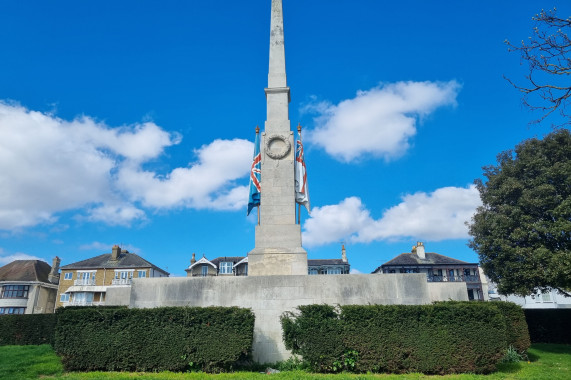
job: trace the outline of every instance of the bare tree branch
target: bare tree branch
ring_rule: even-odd
[[[527,41],[522,41],[520,46],[515,45],[509,41],[505,41],[510,52],[520,52],[521,62],[527,62],[529,69],[529,74],[525,76],[529,85],[521,85],[504,76],[509,83],[523,94],[522,103],[529,109],[533,111],[539,111],[543,113],[541,117],[529,123],[539,123],[557,110],[565,121],[557,126],[571,125],[571,115],[567,109],[571,102],[571,41],[569,34],[571,30],[571,17],[564,19],[556,16],[556,8],[547,12],[543,10],[532,18],[536,25],[533,30],[533,34]]]

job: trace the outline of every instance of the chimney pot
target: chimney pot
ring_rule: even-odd
[[[342,244],[342,261],[346,263],[348,260],[347,261],[346,250],[344,244]]]
[[[424,259],[426,258],[425,252],[425,248],[422,242],[417,242],[416,249],[416,253],[419,258]]]
[[[115,245],[112,247],[111,260],[116,261],[117,261],[119,256],[121,252],[121,248],[117,245]]]

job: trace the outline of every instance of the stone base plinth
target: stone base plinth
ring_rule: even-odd
[[[307,253],[302,247],[295,249],[263,248],[257,248],[248,253],[248,276],[262,276],[285,275],[308,275]]]

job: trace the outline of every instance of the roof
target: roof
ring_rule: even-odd
[[[243,256],[231,256],[227,257],[218,257],[210,261],[218,267],[220,262],[231,262],[234,264],[235,264],[241,261],[246,257]]]
[[[204,257],[203,257],[197,261],[189,266],[185,271],[189,271],[194,267],[203,264],[205,264],[213,266],[215,268],[217,268],[217,266],[210,261]]]
[[[349,263],[345,262],[341,259],[308,259],[308,266],[313,266],[334,265],[349,265]]]
[[[430,265],[477,265],[477,263],[470,263],[439,254],[435,253],[430,253],[426,252],[425,255],[426,259],[421,259],[417,254],[413,253],[403,253],[397,256],[391,260],[383,264],[379,267],[372,273],[378,272],[380,268],[383,268],[389,266],[407,266]]]
[[[169,273],[144,259],[136,254],[123,250],[115,261],[111,260],[111,253],[100,255],[92,258],[66,265],[61,267],[62,270],[77,269],[118,268],[152,268],[160,271],[168,275]]]
[[[51,266],[45,262],[40,260],[16,260],[0,268],[0,281],[36,281],[49,283],[48,276],[51,270]]]

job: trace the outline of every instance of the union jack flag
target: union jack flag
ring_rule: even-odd
[[[261,156],[260,149],[259,132],[259,128],[256,128],[256,134],[254,154],[253,161],[251,168],[250,177],[250,182],[249,197],[247,214],[248,216],[253,208],[260,205],[261,191]]]
[[[294,168],[295,172],[294,174],[295,180],[295,190],[296,202],[301,205],[305,206],[308,212],[310,211],[309,195],[308,190],[306,164],[305,166],[303,147],[301,137],[301,127],[298,127],[298,139],[296,145],[296,160]]]

